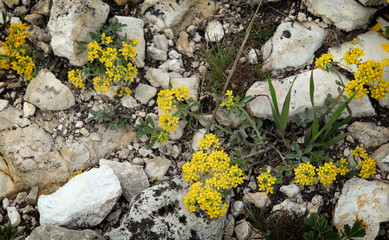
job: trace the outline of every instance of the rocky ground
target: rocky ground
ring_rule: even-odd
[[[203,57],[204,52],[215,47],[215,35],[219,39],[223,48],[232,48],[235,58],[245,35],[245,31],[260,1],[252,0],[219,1],[205,0],[128,1],[124,0],[87,1],[77,0],[0,0],[1,24],[0,42],[8,35],[7,22],[26,21],[30,27],[29,45],[36,47],[39,73],[30,83],[12,71],[0,70],[0,208],[0,225],[12,224],[17,231],[17,239],[163,239],[259,239],[260,237],[249,221],[245,206],[267,207],[266,214],[281,209],[303,215],[314,212],[324,217],[337,227],[350,223],[357,217],[367,224],[367,239],[388,239],[389,232],[387,204],[389,185],[389,126],[388,115],[389,99],[378,101],[367,96],[350,104],[354,120],[342,131],[353,133],[327,151],[330,157],[336,159],[343,157],[351,160],[350,151],[357,146],[363,146],[377,163],[377,174],[367,180],[340,178],[324,190],[319,184],[304,187],[295,183],[292,177],[285,177],[271,195],[259,191],[255,179],[260,171],[277,169],[283,162],[276,150],[255,154],[256,148],[249,159],[253,164],[244,181],[228,199],[229,209],[227,215],[213,221],[201,212],[188,213],[182,200],[189,190],[189,184],[181,177],[182,167],[191,157],[200,136],[204,135],[205,127],[198,123],[180,122],[180,126],[171,136],[172,140],[166,144],[147,149],[149,138],[145,136],[137,140],[135,125],[148,116],[158,119],[157,94],[159,90],[184,85],[190,90],[192,96],[203,101],[199,111],[206,116],[211,116],[215,103],[210,96],[210,66]],[[377,32],[370,30],[378,20],[384,27],[389,25],[386,1],[363,0],[299,1],[264,1],[259,10],[252,32],[237,65],[228,89],[241,96],[257,96],[246,106],[256,120],[262,120],[267,142],[282,153],[280,141],[275,134],[268,99],[269,91],[264,72],[270,71],[279,99],[284,99],[293,80],[290,115],[302,114],[306,107],[311,107],[309,99],[309,80],[312,68],[316,86],[315,103],[322,106],[328,94],[337,95],[336,75],[322,71],[314,66],[314,58],[331,50],[339,64],[341,77],[347,82],[357,70],[341,64],[340,60],[345,52],[356,45],[365,50],[364,60],[381,61],[389,55],[380,47],[389,41]],[[76,56],[75,40],[88,40],[88,32],[94,32],[111,18],[128,25],[122,30],[130,38],[140,39],[135,60],[139,73],[131,87],[134,94],[121,98],[96,93],[89,85],[79,90],[68,82],[67,72],[86,63],[86,55]],[[98,111],[109,105],[117,107],[114,118],[127,115],[125,126],[116,130],[106,124],[87,120],[93,116],[89,110]],[[226,111],[220,110],[215,118],[219,124],[236,129],[243,123],[234,112],[227,118]],[[218,135],[226,151],[231,151],[228,135]],[[389,67],[384,68],[384,79],[389,82]],[[74,170],[84,172],[67,181]]]

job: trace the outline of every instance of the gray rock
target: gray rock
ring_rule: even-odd
[[[248,54],[248,59],[250,64],[254,64],[258,63],[258,60],[257,55],[255,49],[251,49]]]
[[[163,35],[162,34],[158,34],[153,37],[153,41],[156,47],[161,50],[165,52],[169,51],[168,50],[168,42],[167,38]]]
[[[384,0],[359,0],[359,2],[365,6],[372,6],[385,5],[386,3],[386,1]]]
[[[145,49],[146,43],[144,37],[144,33],[143,29],[144,25],[144,21],[141,19],[131,17],[119,16],[114,16],[113,19],[117,19],[119,23],[126,24],[126,26],[122,28],[122,31],[118,33],[122,36],[128,35],[127,36],[127,38],[130,39],[135,38],[139,40],[139,44],[135,47],[137,54],[135,58],[135,65],[139,68],[140,68],[144,67],[145,63],[144,64],[145,54]]]
[[[104,165],[97,169],[95,168],[74,177],[66,184],[51,195],[41,195],[38,199],[38,208],[40,216],[40,224],[55,224],[73,228],[82,227],[86,228],[95,226],[101,223],[111,210],[121,195],[122,191],[119,180],[110,167]]]
[[[232,205],[231,212],[234,217],[235,217],[239,216],[242,212],[244,208],[244,203],[241,201],[235,201]]]
[[[158,69],[150,67],[147,72],[146,71],[145,77],[150,83],[153,87],[161,87],[164,89],[169,89],[170,79],[168,72],[162,69]]]
[[[18,0],[5,0],[1,1],[4,2],[9,8],[13,9],[15,5],[18,5],[20,1]]]
[[[5,180],[11,178],[11,181],[0,181],[0,199],[8,194],[4,189],[13,192],[31,188],[33,186],[43,186],[47,189],[67,179],[69,175],[67,164],[57,149],[51,136],[46,132],[35,124],[23,128],[18,128],[15,130],[4,131],[0,133],[0,149],[7,167],[2,171],[10,177],[0,177]],[[13,185],[13,189],[6,188]]]
[[[252,227],[251,227],[250,223],[244,220],[241,221],[236,224],[235,228],[235,232],[237,240],[247,240],[250,236],[252,231]]]
[[[296,196],[300,191],[299,187],[298,186],[294,184],[289,184],[291,185],[285,185],[280,188],[280,191],[285,194],[288,198],[292,198]]]
[[[8,100],[0,99],[0,111],[2,111],[8,106],[9,102]]]
[[[133,197],[137,195],[150,186],[147,176],[143,170],[143,167],[133,165],[127,162],[122,163],[101,159],[99,162],[100,166],[106,165],[113,169],[114,173],[118,178],[123,191],[122,194],[129,203]]]
[[[229,214],[228,213],[224,231],[223,238],[227,240],[229,240],[233,238],[232,236],[233,236],[235,224],[235,220],[233,215]]]
[[[211,220],[203,214],[195,214],[187,211],[184,202],[184,196],[188,193],[189,185],[184,179],[180,177],[172,180],[152,187],[144,191],[136,198],[134,203],[131,208],[127,218],[123,221],[120,227],[104,235],[107,240],[147,239],[188,239],[192,238],[213,240],[216,239],[222,239],[224,225],[226,216]]]
[[[48,240],[52,239],[59,240],[68,240],[72,239],[83,240],[104,240],[104,239],[101,235],[94,231],[89,229],[83,230],[74,230],[68,229],[55,225],[49,224],[45,224],[47,225],[39,226],[32,231],[30,235],[25,239],[28,240],[40,240],[44,239]]]
[[[331,0],[327,1],[315,0],[303,0],[308,9],[308,11],[317,16],[320,16],[325,22],[329,24],[334,24],[338,28],[348,32],[353,30],[359,28],[365,27],[369,20],[378,9],[364,7],[356,1],[352,0]]]
[[[147,175],[150,179],[153,178],[157,178],[157,180],[163,180],[167,171],[171,165],[171,161],[165,158],[161,157],[156,157],[154,158],[149,160],[146,164],[145,171]]]
[[[21,221],[21,217],[17,209],[15,208],[17,207],[8,207],[7,210],[7,215],[10,221],[12,226],[15,227],[19,225]]]
[[[346,129],[350,132],[352,132],[352,136],[355,138],[367,148],[368,147],[376,147],[381,145],[389,141],[389,128],[378,126],[373,123],[369,122],[354,122]]]
[[[219,42],[223,39],[224,35],[224,31],[223,26],[220,22],[216,20],[213,20],[208,23],[208,24],[205,31],[205,38],[207,42],[214,42],[218,41]]]
[[[240,117],[240,112],[237,110],[232,110],[228,116],[228,110],[226,109],[218,109],[216,113],[216,118],[217,122],[224,126],[231,126],[231,125],[235,128],[236,128],[242,124],[244,120]]]
[[[205,128],[201,128],[203,129],[200,129],[194,133],[192,143],[192,148],[195,153],[198,149],[199,140],[205,136],[206,129]]]
[[[70,89],[59,81],[53,74],[46,69],[42,69],[39,73],[35,78],[31,80],[30,84],[28,85],[24,99],[29,102],[33,104],[39,108],[44,111],[54,111],[65,110],[71,107],[75,104],[75,98]]]
[[[16,108],[12,106],[8,106],[8,107],[1,111],[0,112],[0,130],[8,129],[9,128],[13,126],[15,126],[22,121],[23,117],[23,112]]]
[[[268,196],[265,192],[256,192],[254,193],[246,193],[243,197],[243,202],[247,204],[253,204],[258,208],[263,208],[269,206],[271,203],[271,201]]]
[[[96,30],[101,28],[106,21],[109,13],[109,6],[100,0],[91,1],[75,0],[71,1],[63,0],[57,0],[53,1],[53,5],[51,9],[50,19],[48,23],[48,28],[52,37],[51,43],[50,44],[56,56],[65,57],[69,59],[72,65],[81,66],[87,62],[88,54],[86,51],[82,55],[76,56],[78,52],[77,48],[78,46],[76,41],[84,41],[89,42],[91,39],[89,32],[95,32]]]
[[[282,70],[286,68],[292,69],[301,67],[306,64],[310,64],[314,58],[315,51],[321,47],[327,35],[327,32],[316,24],[312,22],[299,23],[285,22],[279,25],[272,38],[265,43],[261,50],[264,59],[263,70]]]
[[[305,202],[299,204],[289,199],[287,199],[285,200],[279,204],[275,205],[272,209],[272,212],[277,212],[283,210],[281,211],[286,211],[291,214],[293,214],[293,213],[300,216],[304,215],[307,210],[307,203]]]
[[[344,184],[341,195],[336,205],[333,217],[333,222],[336,228],[342,229],[345,224],[349,224],[351,226],[357,218],[367,224],[366,231],[366,236],[362,239],[375,239],[378,233],[380,228],[379,226],[381,222],[385,222],[389,220],[388,197],[389,185],[383,182],[377,181],[369,181],[354,177],[353,179],[349,180]]]
[[[24,117],[29,117],[34,115],[35,114],[36,108],[34,105],[27,102],[24,102],[23,107]]]
[[[272,83],[275,89],[278,102],[279,109],[282,109],[282,105],[293,80],[296,78],[292,89],[289,113],[291,119],[294,115],[303,113],[306,107],[310,109],[312,108],[309,96],[309,84],[311,73],[311,71],[307,71],[296,76],[292,76],[281,80],[272,80]],[[253,84],[246,93],[246,96],[258,96],[248,103],[248,107],[254,116],[262,119],[265,118],[271,119],[272,113],[269,101],[270,97],[269,87],[267,81],[260,81]],[[332,72],[328,73],[319,69],[313,70],[313,75],[315,86],[315,106],[323,106],[325,99],[329,93],[333,96],[338,96],[338,91],[337,90],[339,86],[334,82],[338,80],[338,76]],[[353,99],[349,105],[354,116],[368,116],[375,115],[375,111],[367,96],[364,96],[361,100]],[[339,73],[344,82],[347,83],[347,79],[343,74]],[[266,95],[269,97],[261,96],[258,95]],[[347,116],[345,113],[343,117]]]
[[[40,0],[32,7],[31,12],[31,13],[35,14],[39,14],[47,16],[50,16],[50,12],[52,5],[52,1],[50,0]]]
[[[135,98],[143,104],[147,104],[156,94],[157,93],[157,89],[154,87],[144,84],[141,83],[136,87],[135,92]]]
[[[121,98],[121,102],[122,106],[126,107],[127,108],[132,109],[137,107],[141,105],[136,101],[136,99],[135,98],[129,95],[127,95]]]
[[[381,146],[376,150],[375,150],[371,156],[373,158],[380,169],[386,172],[389,172],[389,143],[388,143]]]
[[[147,49],[147,52],[150,58],[157,61],[166,61],[167,59],[167,52],[164,51],[153,46],[149,46]]]
[[[25,201],[26,201],[27,204],[31,205],[35,205],[37,203],[38,195],[38,186],[33,186],[30,191],[26,197]]]

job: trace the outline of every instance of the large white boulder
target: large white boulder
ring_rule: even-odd
[[[100,0],[89,0],[91,1],[77,0],[70,1],[66,0],[53,0],[51,11],[50,19],[48,23],[48,28],[52,37],[51,43],[50,44],[56,56],[65,57],[69,59],[72,65],[80,66],[84,65],[87,61],[88,54],[85,51],[81,56],[76,56],[78,52],[78,45],[76,41],[84,41],[89,42],[91,39],[89,32],[94,32],[102,27],[106,21],[109,13],[109,6]]]
[[[66,184],[51,195],[41,195],[38,200],[38,208],[40,216],[40,224],[54,224],[66,227],[75,228],[84,228],[96,226],[101,223],[111,210],[121,195],[122,191],[119,180],[110,167],[104,165],[99,168],[95,168],[74,177]]]

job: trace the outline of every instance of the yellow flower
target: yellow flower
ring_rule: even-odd
[[[106,34],[104,33],[103,32],[101,38],[102,44],[108,45],[113,42],[111,38],[111,36],[106,37]]]
[[[317,171],[318,179],[322,184],[330,184],[337,179],[336,178],[336,177],[339,171],[336,165],[332,162],[328,163],[324,163],[324,166],[320,166]]]
[[[331,53],[326,53],[328,54],[323,54],[320,58],[316,58],[315,64],[316,66],[317,67],[323,70],[326,70],[326,66],[332,62],[332,58],[334,58],[333,54]]]
[[[159,117],[159,121],[161,125],[163,130],[170,131],[174,131],[178,128],[178,124],[179,118],[171,115],[167,112],[163,112],[161,116]]]
[[[360,57],[366,54],[362,53],[365,51],[363,49],[359,49],[358,45],[357,47],[348,51],[343,55],[343,59],[348,65],[355,64],[359,64],[360,62]]]
[[[367,178],[376,173],[376,164],[374,160],[370,157],[368,157],[361,161],[361,170],[359,176],[363,178]]]
[[[349,97],[353,96],[355,94],[354,98],[356,99],[360,99],[368,93],[368,90],[364,88],[362,82],[357,80],[350,80],[352,81],[348,81],[344,89],[346,91],[346,95]]]
[[[309,185],[313,183],[316,178],[315,168],[312,164],[308,163],[302,163],[295,169],[294,170],[295,174],[295,178],[296,182],[302,185]]]
[[[226,94],[224,94],[228,97],[225,99],[224,99],[220,105],[221,107],[226,106],[229,111],[231,108],[235,108],[236,107],[234,102],[234,98],[232,90],[227,90]]]
[[[347,160],[345,158],[341,158],[340,161],[337,162],[338,173],[343,176],[347,174],[349,172]]]
[[[69,72],[68,73],[68,81],[72,83],[76,88],[81,88],[85,86],[84,82],[83,84],[81,73],[80,70],[76,69],[78,70],[73,70]]]
[[[114,63],[118,58],[117,56],[117,52],[116,48],[107,48],[102,50],[102,55],[99,59],[101,63],[102,63],[107,67],[112,67]]]
[[[360,81],[363,83],[361,84],[372,83],[378,81],[380,81],[383,77],[384,76],[383,71],[383,66],[378,62],[371,60],[369,60],[365,62],[358,65],[358,72],[354,75],[356,80]]]
[[[90,43],[87,45],[88,49],[88,61],[92,63],[94,60],[99,58],[99,55],[102,51],[102,49],[96,41],[92,42],[94,43]]]
[[[125,58],[127,60],[134,60],[136,56],[137,52],[134,46],[135,45],[124,43],[126,42],[122,42],[123,47],[119,50]]]
[[[276,180],[276,178],[271,175],[267,170],[257,177],[257,181],[259,189],[259,191],[266,191],[266,193],[268,193],[272,194],[273,192],[274,185]]]
[[[201,150],[207,150],[211,148],[213,144],[213,148],[217,149],[218,147],[219,149],[219,139],[217,139],[215,135],[211,133],[206,135],[202,138],[199,141],[198,149]]]
[[[169,132],[164,130],[162,131],[161,131],[157,138],[157,142],[159,143],[163,143],[168,142]]]
[[[379,22],[377,22],[377,24],[372,27],[373,32],[374,31],[378,31],[377,32],[381,30],[382,26],[383,25]]]

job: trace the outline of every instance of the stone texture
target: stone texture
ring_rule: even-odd
[[[244,120],[240,117],[240,112],[237,110],[232,110],[228,116],[228,110],[226,109],[218,109],[216,113],[216,118],[217,122],[224,126],[231,126],[235,128],[236,128],[242,124]]]
[[[166,61],[167,59],[167,52],[164,51],[153,46],[149,46],[147,49],[148,56],[152,59],[156,61]]]
[[[146,42],[145,42],[143,29],[144,25],[144,21],[141,19],[131,17],[119,16],[114,16],[113,20],[117,19],[119,23],[123,24],[127,25],[126,26],[122,28],[122,31],[118,33],[122,35],[120,36],[124,36],[126,35],[128,39],[137,38],[139,41],[138,45],[135,48],[137,52],[134,63],[135,63],[136,67],[140,68],[144,67],[145,51]]]
[[[72,239],[83,240],[104,240],[104,238],[96,232],[92,230],[88,229],[84,230],[74,230],[68,229],[55,225],[49,224],[45,224],[47,225],[39,226],[32,231],[30,235],[25,239],[28,240],[40,240],[44,239],[48,240],[52,239],[53,240],[68,240]]]
[[[348,32],[360,28],[365,27],[369,20],[372,16],[377,10],[373,8],[367,8],[360,5],[357,1],[351,0],[330,0],[326,1],[318,0],[304,0],[304,2],[307,7],[308,11],[317,16],[320,16],[325,22],[329,24],[334,24],[338,28]]]
[[[269,206],[271,203],[271,201],[268,196],[265,192],[256,192],[254,193],[246,193],[243,197],[243,202],[247,204],[253,204],[258,208],[263,208]]]
[[[176,44],[177,48],[178,51],[184,54],[188,57],[193,57],[194,49],[195,51],[195,46],[194,42],[189,42],[188,38],[189,36],[186,32],[182,31],[179,35],[179,38]]]
[[[387,1],[383,0],[359,0],[360,3],[365,6],[374,6],[383,5],[387,4]]]
[[[8,100],[0,99],[0,111],[2,111],[8,106],[9,102]]]
[[[381,127],[383,126],[378,126],[373,123],[369,122],[354,122],[346,129],[350,132],[351,132],[353,137],[355,138],[362,144],[367,148],[368,147],[376,147],[381,145],[389,141],[389,128]]]
[[[157,93],[157,89],[154,87],[144,84],[141,83],[136,87],[135,92],[135,98],[143,104],[147,104]]]
[[[296,194],[299,194],[300,190],[298,186],[294,184],[289,184],[291,185],[285,185],[280,188],[280,191],[285,194],[288,198],[292,198],[298,195]]]
[[[169,89],[170,79],[168,72],[162,69],[158,69],[150,67],[146,73],[145,77],[150,83],[153,87],[161,87],[164,89]]]
[[[27,204],[31,205],[35,205],[37,203],[38,195],[38,186],[33,186],[30,191],[26,197],[25,201],[26,201]]]
[[[4,182],[6,186],[14,185],[14,192],[30,188],[33,186],[41,186],[46,188],[59,183],[67,179],[69,175],[68,171],[68,167],[64,159],[56,148],[53,140],[51,136],[41,128],[34,124],[24,128],[18,128],[15,130],[4,131],[0,133],[0,153],[3,155],[7,168],[3,171],[12,178],[12,183],[8,181]],[[0,198],[2,198],[9,194],[9,192],[0,192]],[[4,189],[3,182],[1,182],[1,186],[0,189]]]
[[[66,184],[51,195],[41,195],[38,200],[38,208],[40,216],[40,225],[53,224],[75,228],[81,227],[85,228],[95,226],[101,223],[111,210],[121,195],[122,190],[118,179],[111,168],[107,166],[102,166],[97,169],[95,168],[74,177]]]
[[[23,105],[23,109],[24,117],[29,117],[34,115],[36,110],[36,107],[34,105],[27,102],[24,102]]]
[[[180,177],[172,180],[152,187],[142,192],[135,200],[126,218],[118,228],[104,235],[107,240],[147,239],[191,239],[191,238],[212,240],[217,239],[222,239],[224,225],[226,217],[222,217],[211,220],[207,217],[202,217],[204,214],[196,214],[188,212],[185,207],[184,200],[185,195],[188,193],[189,185],[184,179]]]
[[[0,130],[8,129],[9,128],[13,126],[15,126],[22,121],[23,117],[23,112],[16,108],[12,106],[8,106],[7,108],[1,111],[0,112]]]
[[[344,224],[348,224],[351,226],[356,219],[362,220],[363,222],[367,224],[366,235],[363,239],[375,239],[379,231],[379,223],[389,221],[388,193],[389,189],[389,185],[383,182],[375,181],[369,181],[354,177],[353,179],[349,180],[344,184],[341,195],[336,205],[333,217],[333,223],[338,229],[342,229]]]
[[[30,84],[28,85],[24,99],[44,111],[54,111],[65,110],[71,107],[75,104],[75,98],[70,89],[59,81],[53,74],[46,69],[42,69],[39,73],[35,78],[31,80]]]
[[[156,157],[154,158],[149,160],[146,164],[145,171],[147,175],[150,179],[155,178],[158,180],[163,180],[167,171],[171,165],[171,161],[163,157]]]
[[[244,220],[243,220],[239,222],[238,222],[236,226],[235,227],[235,231],[237,240],[247,240],[249,238],[252,231],[252,227],[251,227],[250,223]]]
[[[12,226],[15,227],[19,225],[21,221],[21,217],[17,209],[15,208],[17,207],[8,207],[7,210],[7,214]]]
[[[100,166],[106,165],[111,168],[112,168],[115,174],[118,178],[123,191],[122,194],[128,202],[131,202],[131,199],[139,194],[150,186],[147,176],[143,170],[143,167],[133,165],[127,162],[122,163],[101,159],[99,162]]]
[[[32,7],[31,12],[31,13],[35,14],[39,14],[47,16],[50,16],[50,12],[52,5],[52,1],[50,0],[40,0]]]
[[[262,69],[265,71],[289,69],[298,68],[311,63],[314,58],[314,54],[322,45],[327,35],[327,32],[315,23],[311,22],[298,23],[288,22],[284,22],[279,25],[272,38],[265,43],[261,49],[264,61]]]
[[[52,37],[50,44],[56,56],[65,57],[69,59],[72,65],[81,66],[86,64],[88,55],[86,50],[82,55],[76,56],[78,52],[77,48],[78,44],[75,41],[84,41],[89,42],[91,39],[89,32],[95,32],[96,30],[101,28],[106,21],[109,13],[109,6],[101,1],[99,0],[86,1],[82,0],[75,0],[71,1],[65,0],[54,0],[52,5],[50,19],[48,23],[48,28]]]
[[[309,89],[309,84],[311,73],[311,71],[307,71],[296,76],[292,76],[281,80],[272,80],[272,83],[275,89],[278,102],[279,109],[282,109],[282,105],[293,80],[296,78],[292,89],[289,113],[291,118],[293,115],[303,113],[306,107],[311,108]],[[262,119],[264,118],[271,119],[272,113],[269,101],[270,96],[269,87],[267,81],[260,81],[253,84],[246,93],[246,96],[258,96],[248,103],[248,107],[254,116]],[[327,95],[330,94],[334,97],[338,95],[338,86],[335,82],[338,78],[337,74],[330,72],[328,73],[318,69],[313,70],[313,75],[315,86],[315,106],[322,106]],[[353,99],[349,105],[352,111],[354,117],[367,116],[375,115],[375,111],[367,96],[364,96],[361,100]],[[347,83],[346,77],[340,73],[340,75],[344,82]],[[268,95],[269,97],[261,96],[258,95]]]
[[[141,13],[145,20],[152,22],[160,29],[171,28],[178,33],[185,29],[185,28],[191,24],[193,19],[196,15],[200,14],[204,17],[208,17],[214,13],[219,7],[219,5],[226,1],[202,0],[183,0],[179,1],[173,0],[166,0],[162,1],[156,0],[145,0],[141,7]]]
[[[205,38],[207,42],[214,42],[218,41],[219,42],[223,39],[224,35],[224,31],[223,26],[220,22],[216,20],[213,20],[208,23],[208,24],[205,31]]]
[[[307,209],[307,203],[305,202],[299,204],[289,199],[287,199],[285,200],[279,204],[275,205],[272,209],[272,212],[276,212],[282,210],[282,211],[286,211],[292,214],[293,213],[300,216],[305,214],[305,213]]]
[[[381,146],[376,150],[375,150],[371,156],[373,158],[380,169],[386,172],[389,172],[389,143],[388,143]]]

